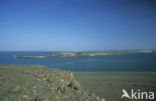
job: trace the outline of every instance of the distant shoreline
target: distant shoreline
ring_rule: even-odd
[[[125,51],[86,51],[72,52],[57,52],[53,54],[49,55],[45,55],[35,56],[14,56],[14,58],[49,58],[64,57],[79,57],[90,56],[105,55],[118,55],[126,53],[155,53],[156,51],[156,50],[129,50]]]

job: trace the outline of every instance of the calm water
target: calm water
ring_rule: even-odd
[[[59,69],[75,71],[156,71],[156,53],[128,53],[120,55],[110,55],[102,56],[84,57],[66,58],[37,58],[33,59],[21,58],[13,58],[13,56],[17,56],[42,55],[48,55],[53,53],[51,52],[0,52],[0,64],[21,64],[32,65],[36,64],[40,65],[44,65],[48,67],[59,68]]]

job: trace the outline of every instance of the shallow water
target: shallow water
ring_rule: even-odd
[[[20,64],[33,65],[35,64],[39,65],[43,65],[49,67],[57,68],[65,70],[78,71],[156,71],[156,53],[129,53],[118,55],[107,55],[101,56],[83,57],[65,58],[34,58],[30,59],[26,58],[13,58],[13,56],[25,56],[34,55],[32,56],[39,55],[47,55],[55,53],[53,52],[0,52],[0,64]]]

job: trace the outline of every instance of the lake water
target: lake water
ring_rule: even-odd
[[[38,65],[42,65],[46,66],[50,68],[58,68],[63,70],[80,71],[156,71],[156,53],[129,53],[118,55],[111,55],[99,56],[83,57],[65,58],[34,58],[30,59],[26,58],[13,58],[13,56],[25,56],[34,55],[32,56],[39,55],[48,55],[54,53],[52,52],[0,52],[0,64],[20,64],[33,65],[37,64]]]

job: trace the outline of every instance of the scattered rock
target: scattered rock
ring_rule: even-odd
[[[72,87],[73,89],[78,90],[80,86],[80,83],[75,80],[74,80],[69,83],[68,87]]]
[[[34,65],[30,66],[16,65],[0,65],[0,101],[2,98],[2,101],[35,101],[105,101],[104,99],[100,99],[99,97],[94,94],[90,94],[88,91],[84,91],[81,86],[79,82],[76,81],[72,72],[68,71],[61,71],[57,69],[47,68],[46,68],[42,66]],[[7,72],[7,76],[6,74]]]
[[[12,90],[15,92],[19,91],[20,90],[20,86],[18,85]]]
[[[103,97],[101,100],[102,101],[106,101]]]

